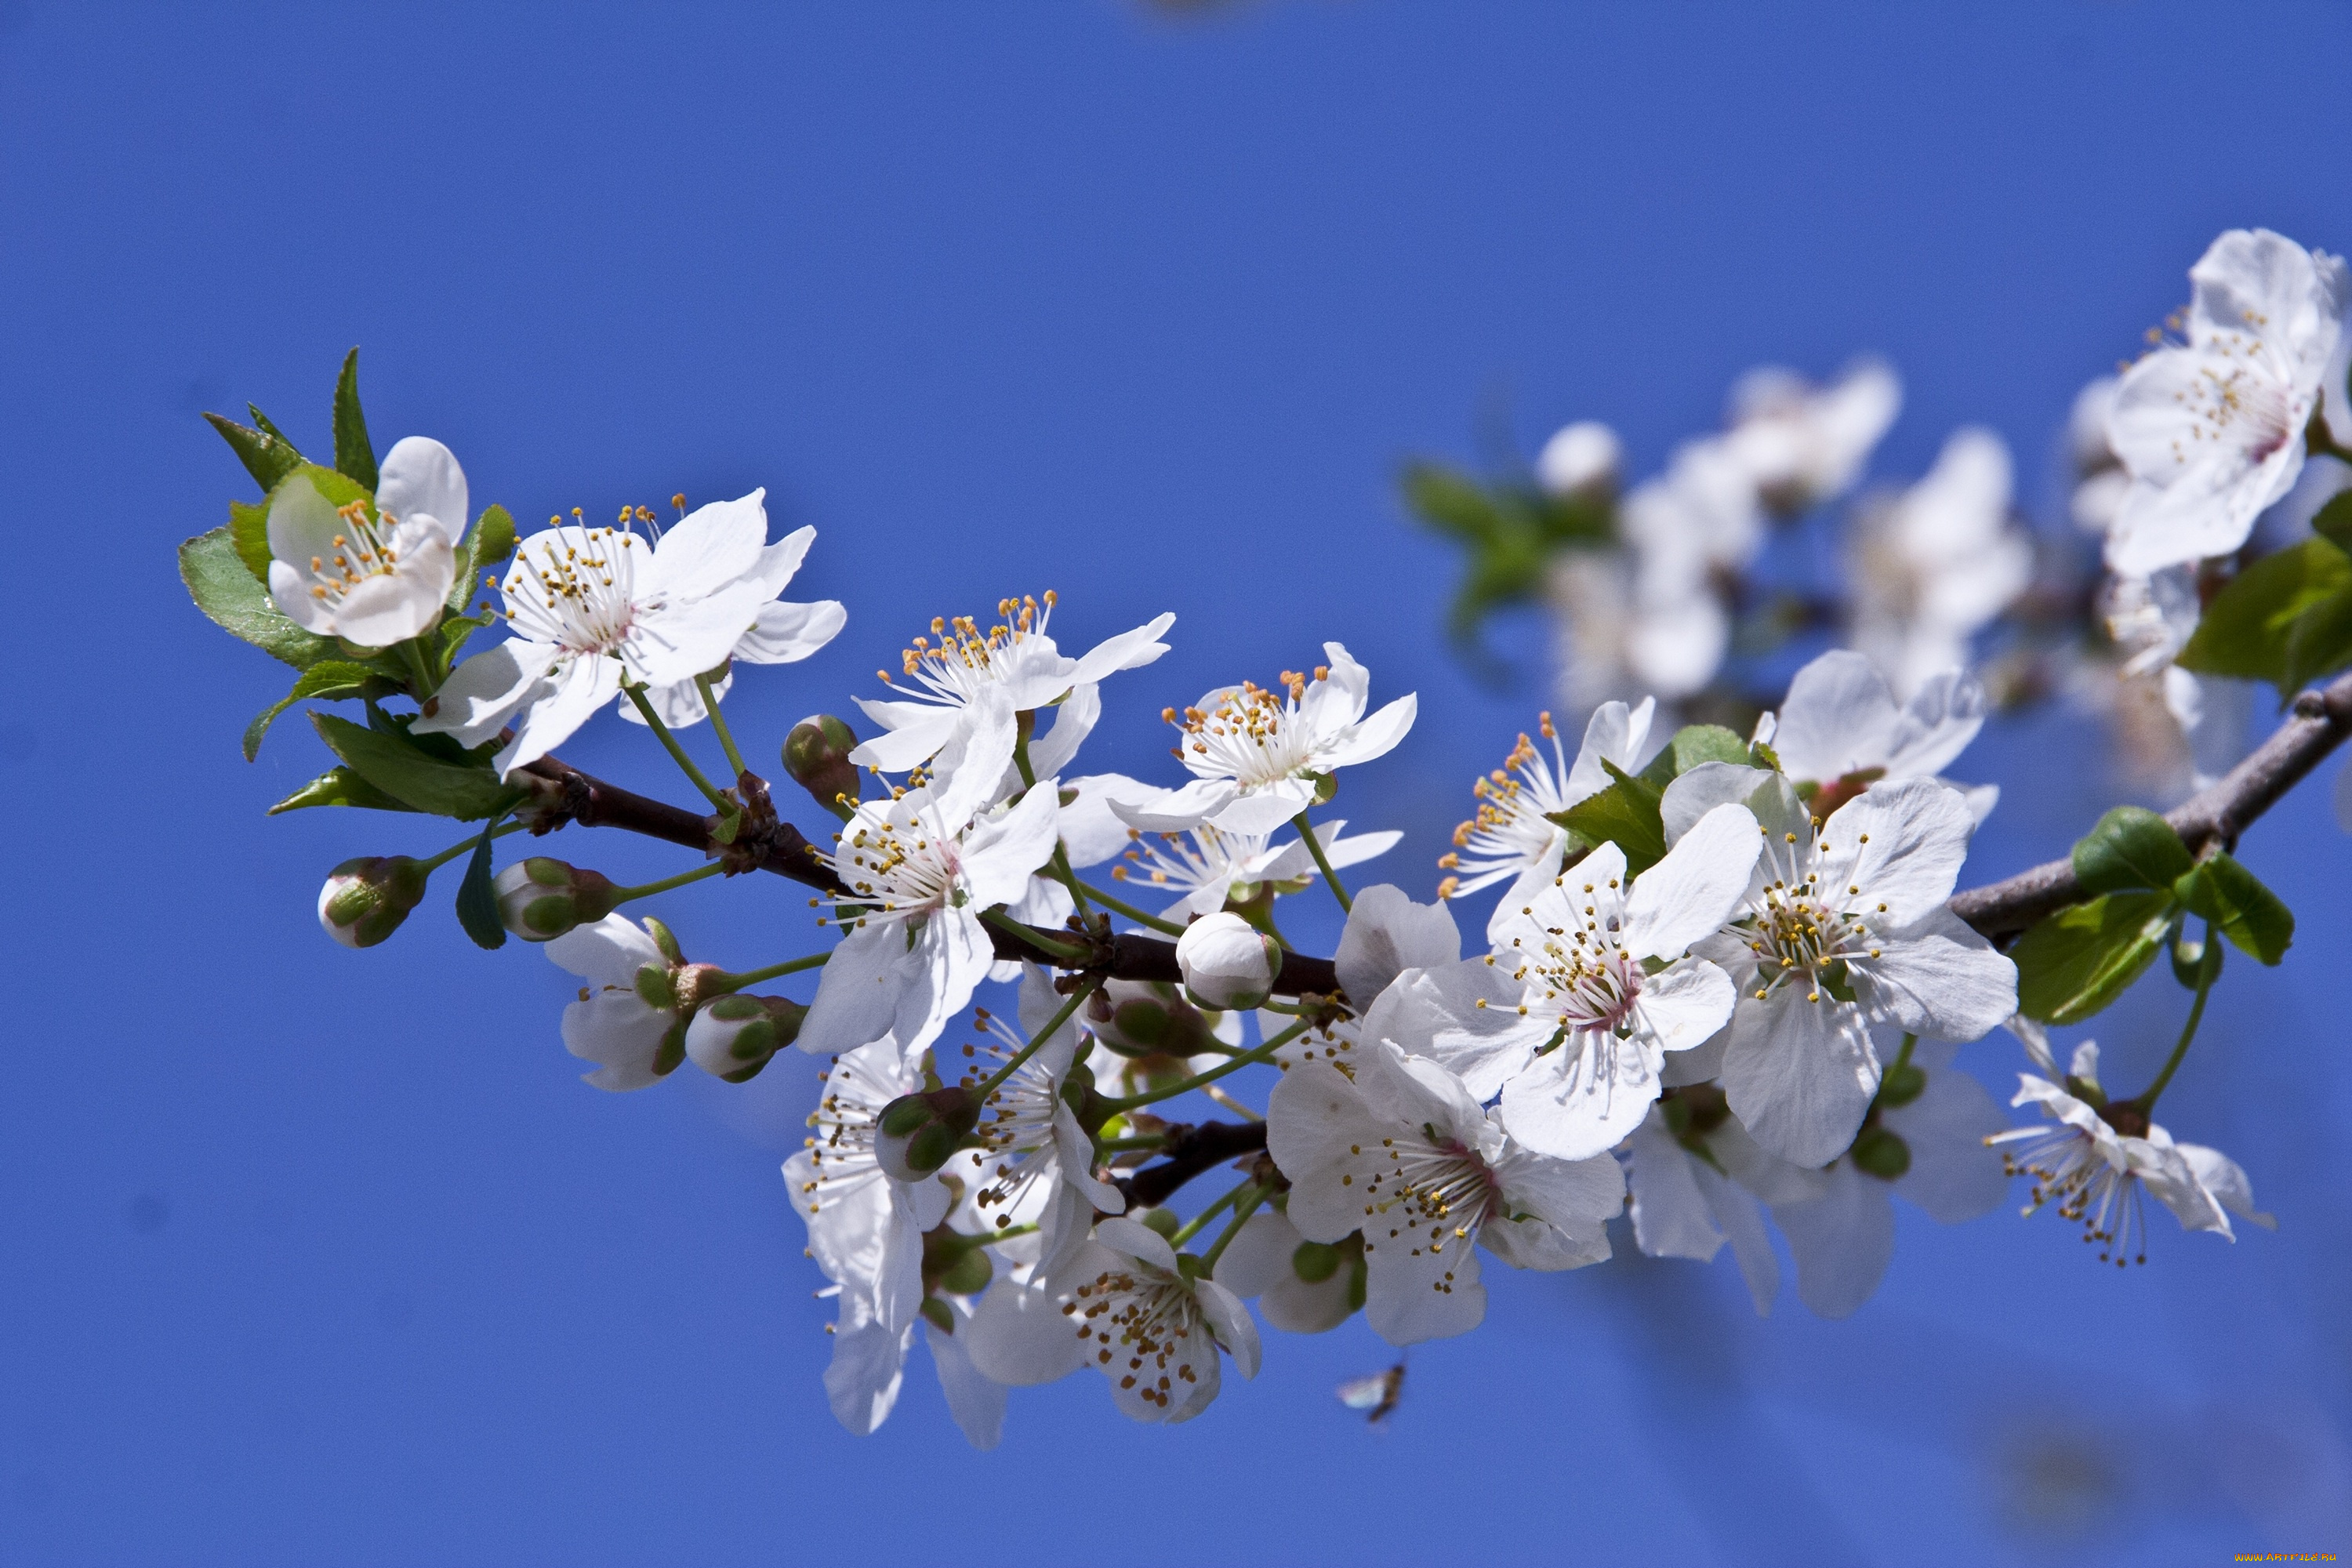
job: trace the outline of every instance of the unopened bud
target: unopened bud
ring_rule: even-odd
[[[1851,1147],[1850,1155],[1858,1169],[1885,1180],[1893,1181],[1904,1175],[1910,1169],[1911,1158],[1907,1144],[1902,1137],[1884,1126],[1873,1125],[1864,1129]]]
[[[901,1096],[886,1104],[877,1122],[874,1150],[877,1162],[887,1176],[902,1181],[919,1181],[938,1172],[966,1142],[978,1120],[981,1103],[970,1089],[952,1086],[944,1089]]]
[[[1580,421],[1562,427],[1547,441],[1534,465],[1538,485],[1548,493],[1555,496],[1607,500],[1616,490],[1622,457],[1622,444],[1610,426],[1595,421]]]
[[[738,994],[721,996],[698,1011],[688,1029],[684,1042],[688,1057],[705,1070],[731,1082],[743,1082],[759,1073],[777,1050],[793,1043],[808,1009],[786,998]]]
[[[860,795],[858,769],[848,758],[857,742],[854,732],[842,720],[827,713],[803,720],[789,734],[782,747],[782,763],[787,774],[810,793],[821,805],[847,820]]]
[[[498,874],[494,883],[501,924],[510,932],[529,942],[547,942],[604,918],[619,904],[618,889],[604,875],[547,857],[531,857],[511,864]]]
[[[1177,942],[1177,957],[1188,994],[1197,1005],[1218,1009],[1246,1009],[1260,1006],[1267,998],[1282,962],[1282,948],[1273,938],[1256,930],[1239,915],[1223,911],[1194,921]]]
[[[412,857],[359,857],[335,867],[322,887],[317,911],[323,929],[338,942],[353,949],[375,945],[389,937],[424,897],[429,874]]]

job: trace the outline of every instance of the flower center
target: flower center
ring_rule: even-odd
[[[1057,596],[1049,589],[1042,597],[1003,598],[997,606],[1001,621],[983,629],[972,616],[933,617],[930,637],[918,636],[902,653],[902,676],[917,684],[916,698],[960,707],[967,704],[984,688],[1011,681],[1035,658],[1055,658],[1059,652],[1045,632]],[[886,670],[877,672],[885,684],[893,684],[893,677]]]
[[[2294,439],[2303,422],[2289,379],[2279,373],[2268,345],[2261,337],[2215,333],[2209,337],[2200,354],[2207,361],[2183,401],[2189,423],[2187,439],[2176,438],[2172,444],[2175,459],[2184,465],[2196,458],[2206,442],[2233,447],[2251,463],[2259,464]]]
[[[610,527],[595,528],[564,525],[538,533],[524,542],[503,585],[509,622],[532,641],[552,643],[577,656],[617,653],[634,628],[640,607],[635,597],[635,574],[652,548],[634,532]]]
[[[364,501],[352,501],[336,509],[346,531],[334,535],[331,557],[312,556],[309,562],[310,595],[331,607],[339,607],[351,592],[372,576],[393,576],[397,571],[397,554],[388,542],[397,529],[397,519],[386,512],[371,522]]]
[[[1548,816],[1563,809],[1563,788],[1570,771],[1549,711],[1540,715],[1540,732],[1552,743],[1553,762],[1549,764],[1529,737],[1522,733],[1502,766],[1473,784],[1478,803],[1472,819],[1458,825],[1452,837],[1455,850],[1440,858],[1441,868],[1467,873],[1469,881],[1450,875],[1441,886],[1441,897],[1450,898],[1477,889],[1535,862],[1548,851],[1558,830]]]
[[[2083,1241],[2100,1245],[2099,1260],[2126,1267],[2127,1259],[2146,1264],[2145,1194],[2120,1148],[2062,1122],[2021,1129],[1986,1140],[2001,1147],[2005,1176],[2029,1175],[2033,1181],[2024,1215],[2030,1215],[2054,1201],[2060,1218],[2083,1226]]]
[[[809,1212],[817,1213],[825,1189],[879,1172],[873,1152],[878,1110],[829,1079],[819,1107],[808,1116],[807,1124],[816,1131],[803,1140],[816,1173],[803,1185],[803,1192],[810,1196]]]
[[[1062,1308],[1064,1314],[1076,1319],[1078,1338],[1095,1342],[1097,1365],[1120,1373],[1118,1384],[1164,1410],[1171,1402],[1174,1383],[1197,1384],[1198,1374],[1184,1352],[1202,1320],[1196,1300],[1181,1282],[1160,1269],[1139,1263],[1104,1272],[1076,1290],[1075,1299]],[[1123,1370],[1113,1364],[1123,1356]]]
[[[1845,991],[1848,969],[1880,957],[1864,912],[1844,901],[1863,897],[1859,886],[1848,886],[1841,899],[1837,889],[1823,887],[1817,856],[1826,844],[1799,848],[1795,834],[1784,835],[1787,866],[1780,865],[1781,854],[1769,849],[1766,868],[1781,874],[1767,884],[1738,926],[1759,964],[1759,988],[1754,994],[1760,1000],[1785,983],[1803,981],[1809,1002],[1821,1002],[1825,988],[1839,1001],[1852,1000]]]
[[[1365,1251],[1371,1254],[1382,1247],[1405,1248],[1412,1257],[1442,1256],[1449,1247],[1473,1245],[1486,1222],[1505,1211],[1500,1187],[1484,1158],[1457,1141],[1440,1139],[1425,1126],[1423,1141],[1388,1139],[1376,1150],[1351,1145],[1351,1168],[1343,1173],[1343,1185],[1361,1188],[1365,1195]],[[1452,1292],[1454,1272],[1448,1269],[1431,1284],[1440,1294]]]
[[[836,873],[854,894],[856,902],[870,906],[866,913],[894,918],[923,914],[948,906],[960,892],[960,847],[951,837],[932,831],[919,819],[906,826],[873,821],[862,822],[849,832],[834,856]]]
[[[1248,681],[1220,695],[1212,709],[1165,710],[1162,717],[1178,726],[1185,737],[1174,752],[1196,774],[1207,778],[1232,778],[1245,786],[1262,785],[1295,775],[1311,760],[1314,737],[1300,721],[1298,705],[1309,678],[1297,672],[1284,671],[1278,690],[1261,688]],[[1328,670],[1318,667],[1313,679],[1325,679]]]

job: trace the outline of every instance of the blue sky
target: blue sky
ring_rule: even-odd
[[[2335,250],[2352,246],[2351,16],[2341,5],[1420,6],[1285,0],[1186,18],[1107,1],[990,7],[0,7],[0,352],[13,693],[0,728],[15,996],[0,1137],[0,1552],[25,1563],[1046,1560],[1104,1549],[1144,1563],[1226,1561],[2135,1562],[2351,1544],[2352,1347],[2340,1315],[2352,1235],[2332,1147],[2352,1094],[2322,1022],[2345,1016],[2343,841],[2313,788],[2263,823],[2243,851],[2305,921],[2284,971],[2240,964],[2167,1107],[2178,1131],[2232,1149],[2284,1227],[2237,1244],[2162,1234],[2148,1268],[2113,1278],[2052,1217],[1941,1229],[1906,1212],[1888,1285],[1850,1322],[1753,1317],[1726,1260],[1505,1279],[1480,1334],[1419,1351],[1397,1422],[1370,1435],[1328,1390],[1391,1358],[1362,1326],[1272,1345],[1266,1373],[1179,1431],[1130,1428],[1089,1378],[1016,1395],[1005,1446],[975,1457],[950,1426],[919,1354],[891,1424],[862,1442],[832,1423],[818,1386],[828,1316],[775,1170],[814,1083],[798,1060],[737,1091],[689,1074],[631,1098],[585,1089],[554,1028],[571,982],[530,951],[485,954],[425,916],[371,954],[332,948],[310,913],[323,870],[351,854],[441,848],[429,825],[259,810],[322,764],[294,724],[246,765],[236,736],[284,681],[186,605],[170,552],[250,488],[197,413],[257,402],[298,437],[320,441],[335,363],[356,342],[377,441],[434,434],[519,518],[768,488],[774,523],[820,531],[797,591],[846,601],[849,630],[808,665],[748,675],[730,711],[763,752],[804,712],[843,707],[928,619],[1053,585],[1076,642],[1175,610],[1174,654],[1116,686],[1089,765],[1151,768],[1160,706],[1349,644],[1385,692],[1419,689],[1421,726],[1342,801],[1355,823],[1408,830],[1385,872],[1421,893],[1467,791],[1543,699],[1470,680],[1437,635],[1452,562],[1403,521],[1392,479],[1409,455],[1475,460],[1480,425],[1507,415],[1525,445],[1571,416],[1614,422],[1642,470],[1716,416],[1729,379],[1761,360],[1824,374],[1865,349],[1899,365],[1909,398],[1874,471],[1914,476],[1962,421],[2003,433],[2047,515],[2051,447],[2071,396],[2185,295],[2184,269],[2221,227],[2259,223]],[[2061,850],[2112,797],[2083,726],[2052,712],[1989,731],[1960,771],[2010,790],[1972,864],[1989,877]],[[806,913],[781,889],[697,888],[668,901],[692,952],[742,966],[803,951]],[[2152,1066],[2182,1008],[2151,983],[2096,1031],[2116,1058]],[[584,764],[674,794],[637,736],[614,724],[566,750]],[[564,851],[630,880],[677,868],[656,846],[579,838]],[[1999,1038],[1960,1058],[1995,1088],[2015,1067]]]

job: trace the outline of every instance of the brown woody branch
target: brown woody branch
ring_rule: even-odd
[[[2225,777],[2168,815],[2167,819],[2193,854],[2214,841],[2226,849],[2233,847],[2239,836],[2352,734],[2352,674],[2298,696],[2289,720]],[[1998,942],[2016,934],[2045,916],[2085,899],[2069,858],[2043,864],[2000,882],[1960,892],[1951,901],[1951,909],[1979,932]]]
[[[1213,1121],[1196,1125],[1178,1123],[1170,1127],[1160,1150],[1163,1162],[1145,1167],[1116,1184],[1132,1209],[1160,1205],[1194,1177],[1220,1165],[1265,1149],[1267,1131],[1264,1122],[1235,1123]]]

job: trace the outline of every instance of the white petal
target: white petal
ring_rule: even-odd
[[[2003,1201],[2009,1184],[2000,1151],[1986,1145],[1985,1138],[2007,1131],[2007,1119],[1980,1084],[1966,1073],[1948,1068],[1931,1072],[1918,1099],[1883,1113],[1884,1125],[1904,1140],[1911,1156],[1907,1172],[1895,1183],[1895,1191],[1943,1224],[1959,1224],[1990,1211]]]
[[[659,1080],[654,1068],[666,1036],[676,1021],[671,1015],[652,1008],[632,990],[601,989],[566,1006],[562,1026],[565,1048],[578,1058],[598,1064],[598,1070],[583,1075],[583,1080],[598,1088],[617,1092],[640,1089]]]
[[[766,665],[791,663],[804,659],[825,647],[845,625],[845,608],[837,601],[825,600],[808,603],[770,602],[760,606],[750,628],[738,639],[730,657],[740,661]]]
[[[923,1325],[940,1385],[951,1416],[972,1447],[982,1451],[992,1450],[1000,1442],[1008,1397],[1004,1386],[984,1376],[972,1363],[965,1343],[971,1310],[950,1298],[950,1310],[956,1314],[957,1332],[950,1335],[928,1321]]]
[[[1874,1291],[1892,1257],[1895,1226],[1888,1183],[1856,1170],[1850,1161],[1841,1161],[1830,1172],[1826,1192],[1809,1202],[1774,1207],[1774,1216],[1789,1241],[1797,1266],[1799,1296],[1816,1315],[1832,1319],[1848,1317]]]
[[[1821,872],[1824,891],[1834,899],[1846,897],[1853,886],[1862,890],[1854,897],[1886,906],[1883,918],[1872,923],[1900,927],[1919,920],[1948,900],[1967,854],[1975,823],[1964,799],[1954,790],[1934,780],[1920,779],[1874,786],[1839,807],[1821,831]]]
[[[830,1405],[841,1424],[854,1435],[867,1436],[886,1419],[895,1404],[902,1381],[905,1354],[911,1337],[911,1327],[895,1330],[869,1318],[851,1325],[845,1321],[835,1329],[832,1359],[824,1378]],[[844,1293],[845,1316],[852,1298]]]
[[[1674,1138],[1655,1107],[1625,1142],[1626,1179],[1631,1197],[1630,1216],[1638,1247],[1647,1256],[1684,1258],[1703,1262],[1712,1259],[1726,1239],[1714,1222],[1693,1172],[1696,1162]]]
[[[1059,805],[1056,782],[1047,778],[1030,790],[1004,816],[976,826],[966,839],[962,870],[974,911],[1010,901],[1020,894],[1034,872],[1050,858],[1055,843]]]
[[[1686,1052],[1706,1044],[1729,1023],[1738,1001],[1736,988],[1727,973],[1710,962],[1696,958],[1682,960],[1647,980],[1636,1004],[1636,1015],[1642,1033],[1660,1050],[1671,1053]]]
[[[1937,674],[1927,680],[1906,705],[1891,736],[1890,753],[1885,763],[1889,780],[1936,775],[1955,760],[1980,731],[1985,719],[1987,699],[1981,683],[1962,670],[1953,669]]]
[[[1425,1231],[1408,1231],[1404,1205],[1387,1215],[1388,1224],[1366,1221],[1367,1300],[1366,1322],[1389,1343],[1402,1346],[1465,1333],[1482,1322],[1487,1300],[1474,1238],[1454,1237],[1450,1231],[1433,1240]]]
[[[1389,703],[1352,727],[1340,742],[1319,753],[1316,760],[1318,766],[1327,769],[1369,762],[1387,753],[1401,742],[1412,725],[1417,712],[1417,696],[1410,694]]]
[[[1769,772],[1739,764],[1712,762],[1703,763],[1676,777],[1666,788],[1661,805],[1663,823],[1668,843],[1675,844],[1710,813],[1727,804],[1747,805],[1772,775]]]
[[[1801,978],[1762,1001],[1742,998],[1734,1017],[1722,1079],[1732,1110],[1763,1148],[1802,1167],[1819,1167],[1842,1153],[1852,1142],[1878,1085],[1880,1071],[1860,1010],[1822,994],[1820,1002],[1809,1002]]]
[[[1245,1380],[1254,1379],[1260,1367],[1261,1345],[1255,1324],[1236,1295],[1213,1279],[1205,1278],[1195,1282],[1195,1297],[1220,1345],[1233,1357],[1236,1369]]]
[[[2269,1230],[2278,1227],[2274,1215],[2254,1209],[2250,1183],[2242,1168],[2216,1149],[2190,1143],[2179,1143],[2174,1146],[2199,1183],[2222,1207]]]
[[[1453,964],[1460,959],[1460,934],[1444,903],[1417,904],[1395,885],[1378,884],[1357,892],[1337,949],[1335,965],[1342,989],[1360,1016],[1403,970]]]
[[[595,984],[630,988],[639,969],[649,963],[667,967],[667,958],[643,928],[616,912],[593,924],[581,926],[546,943],[542,950],[560,967]]]
[[[1028,1386],[1055,1381],[1077,1370],[1087,1359],[1085,1342],[1078,1340],[1071,1318],[1063,1314],[1055,1290],[1043,1285],[1021,1285],[1001,1270],[976,1309],[971,1321],[958,1331],[973,1366],[982,1375],[1001,1384]],[[1118,1267],[1118,1260],[1106,1249],[1083,1250],[1072,1265],[1072,1279]]]
[[[559,651],[551,645],[511,639],[459,662],[432,698],[434,711],[419,718],[412,727],[415,732],[450,732],[470,749],[498,733],[513,713],[552,687],[542,687]]]
[[[1606,1030],[1574,1032],[1561,1047],[1536,1059],[1504,1084],[1499,1105],[1503,1124],[1515,1140],[1531,1149],[1563,1161],[1578,1161],[1606,1152],[1638,1125],[1658,1096],[1660,1088],[1651,1053],[1639,1039],[1621,1040]]]
[[[1744,899],[1763,845],[1757,817],[1742,804],[1727,804],[1712,808],[1675,843],[1664,858],[1640,875],[1626,903],[1622,941],[1635,957],[1677,958],[1693,943],[1717,931]]]
[[[893,773],[906,772],[931,756],[952,737],[958,728],[961,709],[922,703],[877,701],[860,698],[856,700],[866,716],[884,727],[884,732],[861,742],[849,755],[856,765]]]
[[[1768,1316],[1780,1287],[1780,1268],[1758,1200],[1746,1190],[1707,1165],[1693,1161],[1691,1173],[1707,1201],[1711,1214],[1730,1242],[1736,1263],[1759,1318]]]
[[[1780,710],[1773,748],[1788,775],[1795,779],[1828,783],[1854,771],[1886,766],[1894,752],[1900,714],[1886,681],[1868,658],[1850,650],[1833,650],[1816,658],[1798,673]]]
[[[1509,980],[1509,972],[1479,958],[1432,970],[1408,971],[1381,994],[1365,1018],[1363,1032],[1368,1038],[1390,1041],[1411,1053],[1430,1058],[1461,1077],[1475,1099],[1488,1100],[1532,1058],[1535,1049],[1548,1039],[1557,1024],[1519,1015],[1521,988]]]
[[[596,657],[579,657],[564,660],[540,688],[528,709],[513,721],[514,739],[493,760],[502,777],[543,756],[569,739],[583,723],[617,697],[620,688],[620,666],[613,659]]]
[[[1907,929],[1877,939],[1879,957],[1855,964],[1870,1005],[1896,1020],[1905,1030],[1942,1039],[1974,1040],[2009,1019],[2016,1012],[2017,972],[2014,963],[1940,903]]]
[[[1076,797],[1060,809],[1057,830],[1073,868],[1082,869],[1116,858],[1132,842],[1129,826],[1114,812],[1113,800],[1148,804],[1171,793],[1116,773],[1061,780],[1061,790]]]
[[[814,1055],[845,1053],[887,1036],[898,1008],[899,992],[908,984],[908,933],[898,921],[875,921],[852,931],[838,943],[821,973],[818,990],[796,1039],[801,1049]]]
[[[756,621],[762,600],[757,583],[737,582],[689,601],[673,600],[657,606],[641,606],[620,651],[635,677],[650,686],[691,679],[721,665]]]
[[[1097,684],[1113,672],[1142,667],[1157,660],[1169,647],[1157,640],[1173,626],[1175,615],[1164,612],[1144,626],[1105,640],[1079,658],[1069,678],[1074,684]]]
[[[763,488],[739,499],[703,505],[663,531],[640,584],[642,592],[665,594],[674,600],[694,600],[739,585],[748,590],[753,605],[772,597],[777,589],[762,589],[759,570],[767,528]]]
[[[1299,779],[1283,779],[1235,798],[1214,811],[1207,819],[1223,832],[1237,834],[1269,834],[1293,819],[1313,803],[1313,786]],[[1130,822],[1139,822],[1137,813],[1123,813]],[[1172,812],[1174,801],[1164,804],[1161,810]]]
[[[1113,814],[1130,827],[1148,832],[1183,832],[1201,826],[1232,804],[1239,795],[1239,786],[1229,780],[1198,779],[1175,791],[1151,790],[1149,795],[1131,799],[1122,794],[1111,795],[1108,804]]]
[[[1100,719],[1101,706],[1098,687],[1090,683],[1073,687],[1066,699],[1054,709],[1054,723],[1044,736],[1033,738],[1028,751],[1033,777],[1055,777],[1066,770],[1083,742]]]
[[[379,510],[404,523],[414,519],[429,521],[448,545],[457,544],[471,521],[467,482],[455,455],[442,443],[426,437],[410,437],[397,441],[380,464],[374,500]]]

